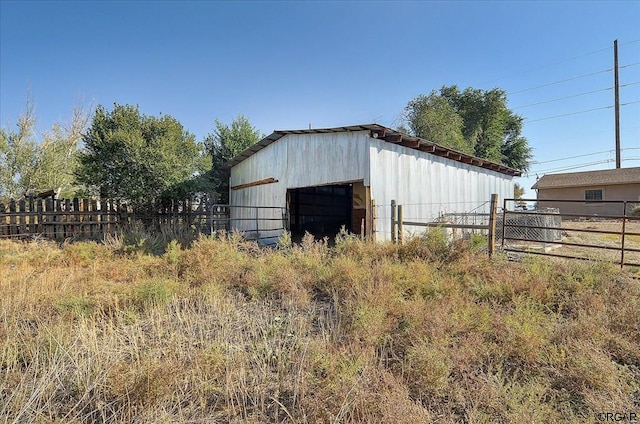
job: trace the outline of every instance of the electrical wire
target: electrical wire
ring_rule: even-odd
[[[537,119],[532,120],[526,119],[522,121],[528,123],[529,123],[542,121],[552,119],[569,116],[574,115],[595,111],[613,108],[615,106],[613,105],[581,111],[558,115]],[[621,103],[620,106],[621,107],[627,106],[635,104],[640,103],[640,101],[635,101],[633,102]]]
[[[529,171],[525,174],[528,176],[540,174],[551,173],[563,172],[564,171],[583,168],[601,164],[615,162],[615,159],[611,158],[607,159],[604,159],[592,162],[575,164],[576,165],[569,165],[561,167],[552,168],[537,170]],[[621,158],[621,162],[640,160],[640,157],[630,157],[628,158]]]
[[[576,94],[562,97],[544,101],[539,102],[511,108],[513,110],[525,108],[554,102],[567,99],[572,98],[583,96],[600,92],[612,90],[615,87],[611,86],[606,88]],[[622,88],[634,85],[640,84],[640,81],[619,85],[619,88]]]
[[[567,157],[555,159],[544,161],[533,161],[532,164],[540,164],[556,162],[572,159],[580,158],[585,157],[597,155],[601,154],[614,152],[616,150],[605,150],[607,151],[603,151],[585,154]],[[627,150],[640,149],[640,148],[629,148],[625,149],[620,149],[623,150]]]
[[[536,67],[506,76],[505,76],[493,81],[498,81],[506,78],[510,78],[521,75],[527,74],[538,70],[547,68],[563,63],[578,59],[599,53],[612,50],[613,46],[604,48],[572,57]],[[634,42],[629,42],[620,45],[630,44]]]
[[[560,172],[570,170],[583,168],[596,165],[613,162],[616,161],[613,159],[606,159],[592,162],[573,165],[562,167],[531,171],[528,172],[527,175],[536,174],[540,174]]]
[[[613,71],[614,68],[611,68],[603,70],[587,74],[580,75],[561,80],[556,81],[538,86],[528,88],[516,91],[506,93],[510,95],[521,93],[538,89],[570,81],[591,76],[609,72]]]
[[[609,87],[597,90],[576,94],[558,98],[553,99],[525,105],[512,108],[512,110],[520,109],[538,105],[550,103],[566,99],[578,97],[599,92],[611,90],[615,87],[611,86],[613,87]]]
[[[614,153],[616,149],[610,149],[610,150],[592,153],[562,158],[552,160],[536,162],[533,163],[540,164],[541,164],[561,161],[578,158],[597,155],[599,154],[610,153]],[[622,152],[630,150],[640,150],[640,147],[633,147],[629,148],[623,148],[619,150]]]
[[[607,109],[613,108],[614,106],[615,105],[611,105],[609,106],[608,106],[597,108],[586,110],[575,112],[559,115],[551,116],[537,119],[529,120],[531,119],[526,119],[522,122],[530,123],[548,120],[563,117],[580,114],[590,112]]]

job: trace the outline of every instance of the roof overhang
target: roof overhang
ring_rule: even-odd
[[[459,162],[491,170],[500,173],[512,176],[522,176],[521,171],[493,162],[466,154],[428,141],[418,137],[413,136],[376,124],[366,124],[361,125],[316,129],[292,130],[277,130],[245,150],[224,165],[229,169],[283,137],[292,134],[319,134],[348,132],[369,131],[372,138],[414,149]]]

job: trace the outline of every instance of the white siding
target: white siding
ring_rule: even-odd
[[[371,198],[376,200],[378,218],[376,225],[378,240],[389,240],[391,235],[390,210],[391,199],[403,205],[404,221],[430,222],[445,212],[488,212],[490,195],[497,192],[500,199],[513,197],[514,182],[513,177],[489,170],[379,140],[371,139],[370,150],[370,166]],[[419,227],[406,228],[407,230],[420,231]]]
[[[319,134],[289,134],[269,145],[233,167],[231,171],[230,186],[244,184],[272,177],[279,183],[261,185],[238,190],[230,190],[230,204],[235,205],[258,206],[286,206],[286,189],[365,180],[368,185],[368,131]],[[233,221],[234,219],[255,217],[255,211],[250,209],[232,209],[232,226],[248,231],[255,230],[255,221]],[[260,222],[260,229],[268,223]],[[274,210],[273,214],[281,213]]]
[[[371,188],[371,197],[378,203],[377,239],[384,240],[390,239],[390,201],[394,200],[403,205],[405,220],[429,222],[446,212],[488,212],[490,195],[497,192],[500,199],[513,197],[514,177],[369,137],[369,131],[337,133],[286,135],[233,167],[231,171],[231,187],[273,177],[279,182],[230,191],[230,201],[232,205],[286,207],[286,189],[360,181]],[[247,231],[255,231],[255,209],[232,209],[232,226]],[[262,211],[260,217],[281,217],[281,210]],[[260,220],[260,228],[277,225]],[[233,221],[241,218],[251,218],[251,221]]]

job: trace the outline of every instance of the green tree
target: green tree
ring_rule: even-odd
[[[240,115],[232,121],[230,127],[216,119],[214,132],[206,136],[205,140],[205,144],[210,152],[212,160],[212,170],[211,175],[213,190],[217,196],[216,200],[222,203],[228,203],[229,199],[229,170],[225,167],[225,163],[230,160],[249,147],[255,144],[263,137],[259,131],[251,125],[248,119],[244,115]]]
[[[44,134],[37,153],[36,162],[36,171],[33,177],[33,185],[41,190],[53,189],[58,197],[72,197],[80,188],[75,176],[78,165],[78,156],[82,135],[88,124],[89,115],[83,108],[75,107],[72,118],[69,124],[65,126],[55,123],[50,131]]]
[[[17,130],[5,129],[0,129],[0,197],[5,199],[17,197],[53,189],[57,197],[72,195],[78,189],[74,174],[77,163],[77,152],[82,133],[87,123],[87,115],[81,107],[75,107],[70,124],[65,126],[55,123],[50,131],[42,135],[42,140],[38,142],[35,133],[36,118],[32,101],[28,98],[25,110],[18,118]]]
[[[405,110],[405,118],[409,127],[411,132],[427,140],[440,144],[445,141],[447,146],[462,152],[473,154],[472,148],[468,145],[463,136],[464,121],[449,102],[443,97],[432,91],[428,96],[420,95],[410,101]]]
[[[525,192],[525,190],[520,184],[516,183],[515,182],[514,189],[514,199],[518,200],[522,198]]]
[[[26,195],[33,187],[32,181],[35,170],[35,162],[37,146],[34,130],[36,120],[32,104],[28,100],[26,110],[18,117],[17,130],[5,129],[0,129],[0,196],[5,199],[16,198]]]
[[[454,85],[449,87],[444,86],[438,91],[433,91],[427,96],[419,96],[409,102],[405,109],[404,117],[413,134],[442,145],[521,170],[527,170],[532,154],[527,141],[522,135],[522,118],[508,109],[506,93],[502,89],[482,90],[469,87],[461,91]],[[460,132],[463,140],[460,140]]]
[[[140,114],[138,107],[114,104],[113,111],[108,111],[100,105],[96,110],[90,127],[83,138],[84,150],[79,156],[80,165],[77,174],[78,180],[92,188],[103,197],[123,200],[137,207],[148,207],[161,200],[185,194],[175,189],[203,171],[203,146],[195,141],[195,137],[183,128],[179,121],[167,114],[156,117]]]

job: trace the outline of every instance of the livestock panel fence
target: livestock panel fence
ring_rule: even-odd
[[[451,238],[467,237],[473,234],[485,234],[488,238],[488,252],[490,256],[494,253],[496,244],[497,226],[497,217],[498,195],[494,194],[485,202],[459,202],[443,204],[399,204],[392,199],[389,215],[383,218],[390,219],[391,241],[402,243],[405,236],[430,228],[440,228],[448,232]]]
[[[411,227],[422,229],[436,227],[448,232],[451,237],[464,237],[473,233],[487,235],[487,249],[490,256],[497,251],[504,251],[511,259],[518,259],[526,254],[544,255],[572,259],[609,261],[622,266],[640,267],[640,202],[626,201],[539,200],[535,199],[504,199],[499,207],[497,195],[492,195],[491,199],[472,208],[456,212],[449,210],[434,214],[432,208],[422,205],[418,208],[393,202],[383,207],[390,212],[378,214],[378,219],[390,220],[391,241],[402,243],[403,237],[412,234]],[[526,204],[535,204],[534,209],[527,209]]]
[[[639,202],[619,200],[604,200],[592,201],[555,199],[504,199],[502,218],[502,234],[501,249],[511,255],[532,254],[582,260],[604,260],[614,262],[622,267],[627,266],[640,267],[640,229]],[[536,210],[516,210],[515,205],[523,202],[536,202]]]
[[[0,203],[0,238],[20,239],[43,238],[56,240],[77,239],[97,239],[135,225],[141,225],[148,231],[163,231],[175,234],[212,234],[222,231],[230,232],[236,230],[243,232],[247,238],[259,241],[266,235],[272,238],[274,230],[286,229],[285,208],[228,205],[192,200],[173,201],[164,205],[143,210],[135,210],[130,206],[117,201],[101,199],[44,199],[29,197],[18,201],[12,200],[5,204]],[[231,210],[236,210],[236,217],[231,221]]]

